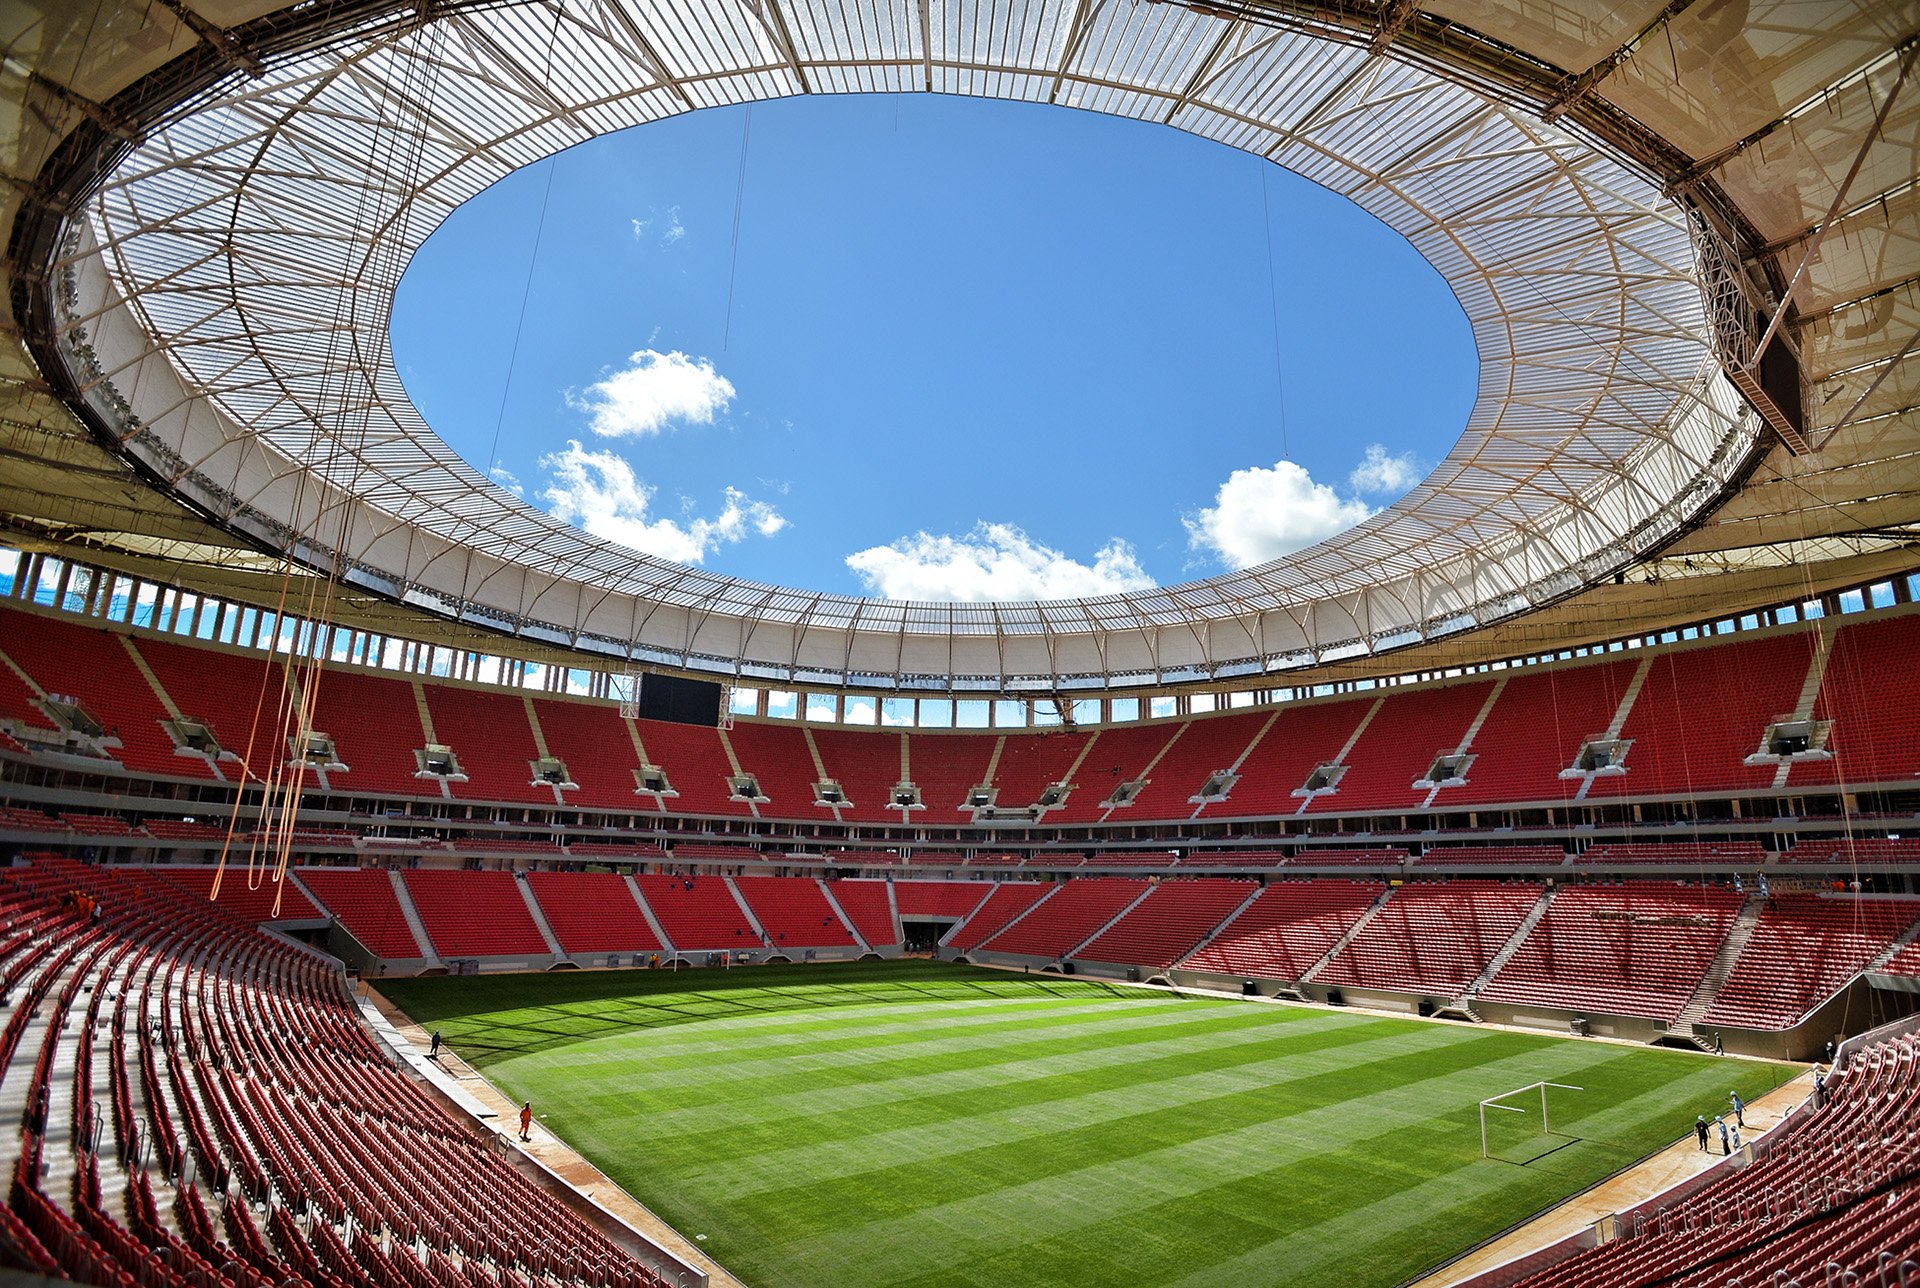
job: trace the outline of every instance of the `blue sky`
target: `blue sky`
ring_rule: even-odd
[[[692,114],[600,139],[511,175],[455,213],[417,253],[400,288],[392,330],[401,377],[430,424],[468,460],[570,523],[668,558],[758,580],[894,598],[1052,598],[1169,584],[1264,561],[1329,535],[1398,497],[1451,447],[1472,404],[1476,361],[1468,324],[1445,285],[1405,241],[1341,198],[1250,156],[1166,128],[1056,108],[928,96],[786,99]]]

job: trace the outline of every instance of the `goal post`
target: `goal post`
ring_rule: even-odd
[[[1537,1090],[1540,1097],[1541,1135],[1551,1135],[1547,1092],[1550,1088],[1582,1092],[1584,1087],[1540,1081],[1479,1101],[1479,1112],[1483,1159],[1491,1158],[1487,1124],[1487,1112],[1489,1108],[1505,1112],[1526,1114],[1527,1109],[1501,1103]]]

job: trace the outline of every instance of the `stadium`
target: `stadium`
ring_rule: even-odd
[[[0,1099],[9,1120],[0,1265],[23,1282],[314,1288],[866,1288],[870,1285],[1901,1285],[1920,1281],[1920,607],[1920,6],[1905,0],[1325,0],[908,0],[18,0],[0,9],[6,343],[0,346]],[[542,510],[427,424],[390,343],[402,276],[436,230],[503,180],[630,127],[801,97],[856,96],[1049,104],[1184,133],[1318,184],[1403,238],[1457,301],[1478,356],[1466,425],[1404,494],[1300,550],[1202,578],[1075,598],[930,601],[752,580],[631,548]],[[1372,367],[1389,384],[1408,343],[1386,298]],[[1122,443],[1147,479],[1177,443]]]

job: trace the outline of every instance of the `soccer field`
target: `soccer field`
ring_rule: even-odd
[[[1752,1099],[1791,1076],[1792,1067],[1314,1008],[1188,998],[1082,980],[911,961],[660,973],[618,972],[383,981],[381,989],[517,1100],[530,1099],[547,1126],[755,1288],[877,1288],[1204,1285],[1394,1285],[1686,1134],[1697,1114],[1723,1110],[1730,1089]],[[1585,1088],[1552,1094],[1552,1137],[1541,1137],[1536,1094],[1529,1114],[1490,1114],[1497,1159],[1481,1159],[1478,1101],[1542,1079]]]

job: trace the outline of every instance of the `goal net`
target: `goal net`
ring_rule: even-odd
[[[1553,1130],[1549,1091],[1580,1092],[1582,1087],[1541,1081],[1481,1100],[1479,1105],[1482,1157],[1525,1165],[1579,1138],[1566,1132]]]

